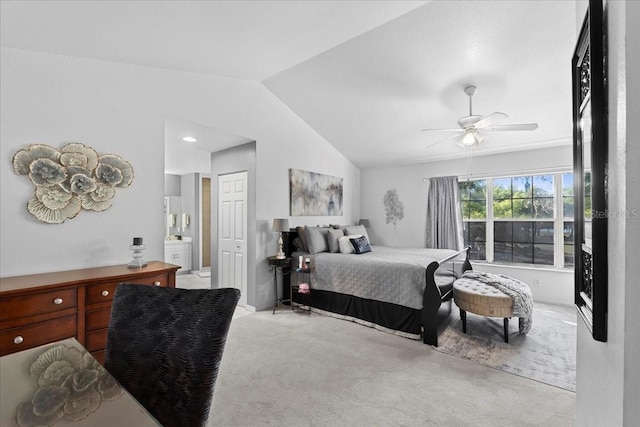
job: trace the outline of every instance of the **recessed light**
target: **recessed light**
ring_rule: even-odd
[[[197,139],[193,137],[188,136],[183,138],[183,141],[188,142],[196,142],[197,140]]]

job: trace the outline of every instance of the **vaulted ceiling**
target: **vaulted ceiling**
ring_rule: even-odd
[[[570,60],[576,37],[576,6],[574,1],[471,1],[96,1],[2,2],[1,44],[6,47],[260,81],[330,143],[360,168],[406,164],[466,156],[466,151],[450,142],[437,143],[451,134],[419,131],[424,128],[452,128],[459,118],[469,113],[468,99],[463,90],[470,83],[478,88],[473,100],[474,114],[486,115],[498,110],[510,116],[500,123],[538,122],[540,128],[531,132],[494,132],[481,147],[474,148],[474,155],[571,143],[571,87]],[[217,128],[209,135],[200,127],[199,132],[210,141],[209,150],[213,151],[243,139]]]

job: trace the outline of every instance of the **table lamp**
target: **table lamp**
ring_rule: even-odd
[[[283,232],[289,232],[289,226],[288,219],[274,219],[272,229],[272,231],[281,233],[280,234],[278,242],[279,244],[279,249],[276,255],[276,259],[284,259],[286,258],[285,254],[283,250]]]

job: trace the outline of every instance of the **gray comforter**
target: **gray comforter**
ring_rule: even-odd
[[[456,253],[454,250],[415,248],[395,248],[380,246],[372,246],[372,251],[363,254],[321,253],[303,256],[311,257],[311,288],[357,296],[363,298],[396,304],[415,309],[422,309],[423,296],[426,283],[426,268],[431,262],[441,260]],[[442,266],[436,274],[436,284],[451,284],[454,280],[451,270]],[[294,260],[299,253],[294,253]]]

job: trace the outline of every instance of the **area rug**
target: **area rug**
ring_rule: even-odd
[[[489,318],[467,313],[467,334],[462,333],[462,322],[457,314],[458,310],[454,305],[454,319],[439,336],[439,346],[434,348],[438,351],[547,384],[575,392],[576,328],[576,313],[570,308],[535,303],[534,308],[532,330],[526,335],[518,335],[518,318],[511,318],[509,326],[509,343],[504,343],[503,326],[503,319]]]

